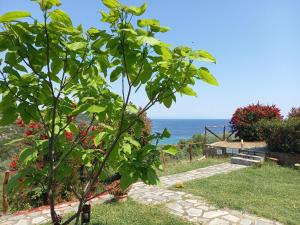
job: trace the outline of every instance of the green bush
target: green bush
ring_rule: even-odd
[[[268,146],[269,150],[273,151],[286,152],[296,152],[300,153],[300,118],[292,118],[285,120],[273,120],[269,121],[267,120],[263,120],[257,123],[261,134]]]

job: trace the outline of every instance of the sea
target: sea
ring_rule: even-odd
[[[224,125],[229,125],[229,119],[151,119],[152,123],[152,132],[162,132],[166,127],[170,132],[172,137],[160,141],[160,144],[177,144],[180,139],[189,139],[195,134],[204,134],[205,126],[219,126],[211,129],[212,131],[218,134],[222,134]]]

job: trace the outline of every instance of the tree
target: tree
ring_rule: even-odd
[[[72,161],[81,162],[87,171],[88,178],[82,188],[71,187],[79,201],[78,211],[62,224],[67,224],[74,220],[78,224],[80,213],[92,188],[102,176],[105,167],[112,167],[121,174],[121,184],[124,189],[139,179],[149,184],[155,184],[158,180],[154,168],[160,166],[158,150],[151,140],[143,147],[136,139],[144,125],[140,116],[155,104],[162,104],[169,108],[176,100],[176,93],[192,96],[197,96],[192,87],[198,79],[214,85],[218,84],[207,68],[195,66],[194,61],[215,63],[214,57],[204,50],[193,50],[186,46],[173,48],[155,37],[158,32],[166,32],[170,29],[160,25],[159,21],[154,19],[138,19],[137,26],[132,23],[133,17],[142,15],[146,9],[146,3],[139,7],[122,5],[116,0],[102,0],[103,4],[108,8],[109,12],[101,12],[102,21],[109,24],[110,29],[102,30],[92,27],[85,31],[82,26],[74,27],[67,13],[59,9],[60,0],[37,0],[43,15],[43,21],[32,18],[29,12],[10,12],[1,16],[0,51],[6,57],[0,61],[1,84],[1,125],[14,123],[21,116],[25,124],[32,122],[40,123],[46,138],[42,140],[35,138],[33,145],[22,150],[20,160],[25,166],[10,180],[10,188],[17,186],[20,178],[25,176],[28,183],[39,177],[47,177],[47,189],[52,221],[57,224],[62,222],[55,211],[55,195],[56,185],[65,181],[71,175]],[[130,102],[132,95],[143,88],[148,96],[148,103],[140,109]],[[79,143],[90,131],[94,137],[94,148],[86,149]],[[41,157],[47,160],[44,168],[39,174],[30,166]],[[83,114],[89,117],[89,124],[83,130],[73,118]],[[121,82],[122,92],[121,96],[112,92],[110,83]],[[165,130],[162,134],[152,135],[151,138],[157,140],[170,134]],[[166,145],[164,151],[173,154],[174,148]],[[91,131],[91,126],[99,126],[99,130]]]

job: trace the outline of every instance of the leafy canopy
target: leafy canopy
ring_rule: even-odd
[[[169,136],[168,131],[150,136],[148,144],[143,146],[135,140],[140,136],[144,124],[139,117],[157,103],[169,108],[176,102],[177,93],[190,96],[197,96],[193,87],[197,80],[203,81],[213,85],[219,84],[207,68],[198,65],[204,62],[216,63],[215,57],[203,50],[194,50],[186,46],[173,47],[157,38],[157,34],[167,32],[169,28],[161,25],[158,20],[146,18],[132,19],[141,16],[146,11],[146,3],[139,6],[126,6],[115,0],[101,0],[108,10],[101,11],[102,21],[109,24],[109,29],[103,31],[93,26],[85,31],[81,25],[75,27],[69,15],[58,7],[62,4],[59,0],[37,0],[43,15],[42,21],[32,18],[29,12],[10,12],[0,16],[1,29],[0,36],[0,53],[5,57],[0,60],[1,125],[14,123],[19,116],[28,124],[33,120],[41,124],[43,133],[48,138],[40,141],[36,133],[32,135],[34,143],[22,150],[20,158],[24,166],[17,173],[14,186],[20,176],[25,176],[29,179],[44,179],[48,187],[49,198],[53,197],[49,190],[55,190],[55,183],[64,183],[72,171],[74,160],[86,169],[90,179],[78,198],[83,201],[99,177],[102,177],[104,168],[110,168],[121,174],[121,184],[123,189],[139,179],[150,184],[159,182],[154,167],[160,167],[159,152],[157,147],[158,139]],[[83,131],[89,131],[94,124],[100,129],[92,132],[94,146],[88,149],[81,145]],[[131,96],[139,91],[145,91],[149,102],[140,108],[131,103]],[[47,164],[41,171],[34,169],[37,161],[42,158],[46,159]],[[87,126],[83,129],[75,118],[82,115],[89,121]],[[112,91],[111,84],[120,82],[122,88],[120,96]],[[175,154],[175,149],[171,146],[167,146],[162,150],[170,154]],[[52,220],[56,219],[52,210]]]

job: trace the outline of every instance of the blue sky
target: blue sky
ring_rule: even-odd
[[[217,64],[202,64],[207,66],[219,81],[220,87],[210,86],[200,82],[195,85],[198,94],[198,98],[188,97],[178,97],[175,105],[170,109],[166,109],[162,106],[156,106],[148,112],[151,118],[229,118],[237,107],[259,102],[266,104],[276,104],[285,116],[292,106],[300,106],[300,0],[229,0],[225,1],[219,0],[147,0],[148,8],[144,17],[160,19],[161,24],[171,27],[170,32],[160,35],[161,39],[173,45],[188,45],[194,48],[207,50],[217,58]],[[104,9],[100,0],[62,0],[62,9],[70,14],[75,24],[83,24],[85,28],[92,26],[104,29],[105,25],[101,23],[98,11]],[[0,0],[0,14],[13,10],[23,10],[30,11],[35,18],[40,16],[38,7],[28,0]],[[140,93],[133,98],[136,104],[143,105],[146,101],[145,93]],[[139,0],[125,0],[121,3],[140,5],[145,1]],[[118,90],[118,85],[113,88]]]

